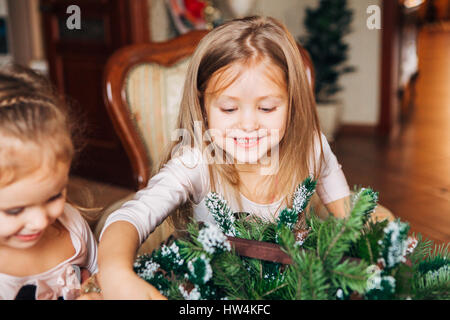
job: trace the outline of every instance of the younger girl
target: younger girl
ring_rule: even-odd
[[[132,266],[136,249],[160,223],[172,213],[171,217],[176,226],[181,226],[193,215],[196,220],[215,223],[205,205],[205,197],[211,190],[223,194],[233,210],[250,212],[264,218],[271,219],[286,206],[292,206],[292,195],[297,185],[310,175],[318,179],[317,193],[329,212],[343,218],[345,214],[345,204],[350,194],[343,172],[319,127],[314,98],[296,42],[284,26],[273,18],[250,17],[231,21],[211,31],[200,42],[190,62],[181,103],[177,128],[184,134],[181,144],[174,142],[169,154],[163,160],[159,172],[150,179],[147,187],[137,193],[135,199],[126,203],[108,218],[102,233],[99,249],[100,284],[105,298],[163,298],[156,290],[133,273]]]
[[[43,77],[29,70],[17,67],[9,67],[0,70],[0,299],[74,299],[80,296],[80,280],[85,268],[90,274],[97,272],[96,249],[96,241],[87,223],[76,209],[66,202],[66,198],[69,170],[74,152],[67,115],[62,108],[63,104],[52,92]]]

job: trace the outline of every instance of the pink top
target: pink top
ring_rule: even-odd
[[[36,293],[35,298],[38,300],[55,300],[62,296],[66,300],[76,299],[80,294],[80,281],[79,275],[73,265],[85,268],[92,274],[97,273],[97,244],[94,236],[87,223],[76,209],[66,203],[63,214],[59,219],[63,226],[69,231],[74,248],[76,252],[72,257],[49,270],[39,274],[23,277],[18,277],[0,273],[0,300],[14,300],[21,288],[26,285],[36,285]]]
[[[117,221],[126,221],[134,225],[138,232],[141,244],[148,236],[175,208],[184,203],[190,198],[194,203],[194,218],[198,221],[215,223],[213,218],[209,213],[205,204],[205,196],[210,192],[210,181],[207,161],[202,161],[202,153],[197,149],[190,149],[190,152],[185,152],[180,156],[173,158],[165,164],[163,168],[149,180],[147,187],[137,192],[133,200],[128,201],[119,209],[111,214],[106,221],[100,237],[110,224]],[[317,183],[316,192],[324,204],[331,202],[350,195],[350,191],[343,172],[324,135],[322,133],[322,140],[324,156],[324,161],[320,178]],[[280,205],[283,198],[271,204],[260,204],[250,201],[241,194],[243,210],[250,212],[263,218],[273,218],[280,210],[285,208],[286,204]],[[315,159],[320,159],[320,145],[317,138],[315,145]],[[239,211],[237,202],[227,199],[232,210]],[[219,181],[216,190],[224,190]],[[315,160],[317,165],[319,160]]]

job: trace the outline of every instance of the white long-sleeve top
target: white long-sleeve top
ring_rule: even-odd
[[[133,200],[128,201],[119,209],[111,214],[106,221],[100,237],[109,225],[117,221],[126,221],[134,225],[138,232],[141,244],[155,228],[164,221],[172,211],[190,198],[194,203],[193,208],[194,218],[198,221],[215,223],[205,204],[205,198],[211,189],[207,162],[203,161],[203,157],[200,150],[193,148],[179,156],[174,157],[165,164],[158,173],[149,180],[147,187],[137,192]],[[341,167],[327,142],[326,138],[322,133],[322,142],[324,157],[321,174],[316,187],[316,192],[324,204],[331,202],[350,195],[350,191]],[[243,210],[267,219],[273,218],[279,211],[285,208],[287,204],[281,204],[284,197],[271,204],[259,204],[251,201],[241,194]],[[317,138],[315,145],[314,145],[316,164],[320,161],[320,144]],[[227,199],[232,211],[239,211],[237,202]],[[223,190],[219,180],[217,190]]]
[[[21,288],[26,285],[36,285],[35,300],[55,300],[62,296],[66,300],[71,300],[77,298],[81,293],[81,285],[80,280],[76,274],[74,266],[82,267],[88,269],[91,275],[98,272],[97,259],[97,242],[88,224],[81,215],[79,211],[66,202],[62,216],[58,218],[61,223],[69,232],[75,252],[73,256],[54,267],[42,273],[23,277],[13,276],[8,274],[0,273],[0,300],[13,300]]]

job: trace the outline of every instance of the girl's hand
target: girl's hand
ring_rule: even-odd
[[[161,299],[166,299],[158,290],[137,276],[133,269],[133,263],[139,243],[139,238],[136,228],[130,223],[123,221],[119,221],[111,224],[104,232],[101,240],[99,244],[98,259],[99,273],[97,273],[97,277],[102,293],[104,299],[124,300]]]
[[[79,300],[103,300],[103,297],[101,293],[100,287],[98,284],[97,278],[97,274],[95,274],[91,276],[89,276],[90,274],[88,270],[83,268],[82,269],[81,276],[83,283],[82,281],[81,288],[81,295],[76,299]]]
[[[166,300],[168,299],[160,293],[157,289],[136,275],[133,271],[125,270],[112,270],[107,272],[110,274],[98,274],[99,280],[100,280],[103,298],[106,300]]]
[[[83,294],[79,296],[76,300],[103,300],[101,293],[91,292],[89,293]]]
[[[349,216],[350,214],[351,209],[350,202],[350,196],[345,197],[332,202],[325,205],[329,213],[333,215],[338,218],[345,218]]]
[[[81,281],[80,281],[82,285],[86,283],[86,281],[88,281],[91,276],[91,275],[88,269],[84,268],[80,268],[81,272]]]

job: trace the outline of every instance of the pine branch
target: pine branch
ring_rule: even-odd
[[[217,195],[211,198],[216,202],[209,202],[219,226],[252,240],[279,242],[281,249],[291,257],[292,263],[282,268],[278,263],[238,256],[225,236],[215,224],[202,224],[192,223],[187,226],[187,237],[164,245],[151,254],[138,257],[134,265],[135,272],[142,278],[152,284],[165,295],[173,299],[219,299],[224,297],[235,299],[336,299],[336,292],[358,292],[365,295],[365,299],[389,299],[409,297],[431,299],[450,298],[449,244],[436,246],[431,250],[431,241],[423,241],[420,234],[414,251],[415,242],[407,238],[408,224],[398,221],[390,222],[365,223],[376,206],[377,194],[370,189],[363,188],[355,193],[352,209],[348,218],[340,219],[331,216],[323,221],[314,215],[306,220],[310,232],[299,251],[292,226],[299,214],[294,210],[286,210],[279,221],[272,222],[253,217],[235,216],[222,198]],[[308,200],[304,192],[298,192],[297,203],[302,211]],[[385,269],[380,269],[375,264],[381,256],[386,262]],[[350,253],[363,260],[357,261],[341,259]],[[410,252],[411,267],[401,263]],[[369,269],[368,262],[372,264]]]
[[[236,275],[241,274],[246,274],[247,272],[243,267],[240,260],[238,261],[236,260],[237,256],[233,255],[224,256],[236,261],[235,262],[229,261],[239,272],[232,272],[230,275],[230,268],[223,265],[228,260],[223,259],[220,264],[216,264],[214,267],[214,271],[216,275],[213,280],[215,284],[223,288],[224,291],[228,293],[228,296],[234,296],[234,299],[238,299],[240,298],[244,299],[248,299],[247,291],[246,291],[242,281],[236,281],[238,285],[231,279],[236,280]],[[235,276],[229,276],[233,274]]]
[[[234,225],[235,219],[233,213],[226,200],[219,194],[214,192],[210,192],[206,197],[205,203],[210,213],[214,218],[216,222],[221,229],[226,235],[231,236],[236,236],[236,231]]]
[[[330,215],[321,225],[318,232],[318,239],[317,252],[325,262],[332,253],[335,264],[341,258],[344,252],[348,251],[350,245],[361,237],[361,231],[365,222],[370,214],[374,209],[378,198],[377,193],[369,189],[362,188],[353,198],[351,211],[349,217],[342,219],[334,218],[336,217]]]
[[[302,288],[302,299],[306,299],[321,300],[327,298],[327,289],[329,288],[329,284],[327,284],[326,278],[322,262],[318,257],[310,253],[309,254],[304,251],[300,255],[302,264],[300,267],[300,271],[303,276],[303,284],[308,283],[308,287],[307,285],[306,288]]]
[[[351,215],[361,215],[363,224],[365,224],[369,220],[370,216],[376,208],[378,200],[378,192],[374,192],[371,188],[362,188],[353,196],[352,203],[352,207]]]
[[[361,262],[349,261],[347,260],[342,263],[334,268],[333,269],[329,269],[332,282],[337,287],[342,288],[345,294],[348,294],[347,287],[351,291],[356,291],[362,293],[366,288],[367,281],[369,277],[367,270],[368,264],[363,260],[359,261]]]
[[[339,232],[335,236],[327,247],[327,249],[323,255],[322,259],[325,260],[330,252],[334,247],[338,240],[339,240],[346,230],[347,229],[345,224],[343,224]]]
[[[409,224],[401,222],[398,218],[396,221],[391,221],[384,230],[384,236],[381,242],[380,240],[381,250],[381,256],[384,262],[386,271],[391,270],[398,266],[398,264],[406,261],[407,250],[408,248],[408,244],[407,240],[409,228]]]
[[[418,265],[417,269],[421,274],[425,274],[434,271],[438,270],[446,266],[450,267],[449,253],[448,246],[449,248],[449,243],[445,244],[442,244],[434,248],[433,252],[429,254],[427,258],[421,261]]]
[[[372,251],[370,242],[369,242],[368,238],[365,238],[366,244],[368,249],[369,255],[370,263],[373,264],[375,263],[374,258]]]
[[[298,185],[294,192],[293,199],[293,211],[294,209],[298,216],[302,213],[308,204],[312,195],[314,194],[317,182],[317,181],[312,179],[312,177],[307,177],[302,183]]]
[[[268,296],[269,295],[276,291],[280,290],[282,288],[286,287],[288,284],[289,283],[285,283],[281,285],[263,294],[262,297]]]
[[[294,247],[295,240],[294,236],[286,226],[280,234],[280,244],[284,251],[288,253],[293,261],[289,268],[293,274],[288,278],[292,281],[296,280],[296,297],[302,299],[326,299],[329,286],[327,282],[323,262],[314,252],[309,252],[305,250],[299,250]],[[290,284],[295,286],[295,283]]]
[[[356,257],[361,258],[374,265],[379,255],[379,246],[378,242],[384,237],[384,228],[388,225],[388,220],[374,222],[370,221],[364,225],[364,227],[361,232],[361,238],[354,243],[351,248],[349,253],[351,257]]]
[[[431,255],[432,253],[431,246],[432,248],[432,241],[428,239],[423,239],[422,235],[418,234],[417,236],[413,233],[412,237],[417,239],[417,243],[416,247],[412,253],[409,256],[410,261],[411,261],[414,268],[417,268],[419,263],[427,257]]]
[[[357,275],[353,275],[346,272],[336,271],[338,270],[332,270],[331,272],[335,274],[339,275],[345,278],[352,279],[350,280],[365,281],[366,279],[366,277],[365,276]]]
[[[446,265],[437,270],[430,271],[423,275],[416,278],[413,284],[413,290],[417,298],[426,299],[450,299],[450,269],[448,265]]]

